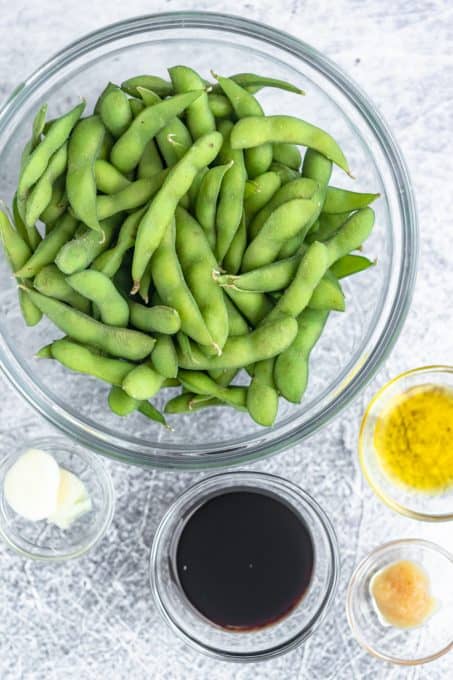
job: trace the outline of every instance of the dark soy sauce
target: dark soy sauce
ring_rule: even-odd
[[[177,548],[176,565],[181,586],[192,606],[212,622],[225,628],[247,630],[263,627],[282,619],[299,603],[310,583],[314,561],[314,548],[308,529],[299,516],[283,502],[263,492],[243,490],[226,492],[207,501],[189,519],[182,531]]]

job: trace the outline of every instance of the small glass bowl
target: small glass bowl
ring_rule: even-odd
[[[79,557],[89,551],[105,534],[112,520],[114,511],[114,492],[111,478],[99,457],[62,437],[45,437],[24,443],[15,451],[5,456],[0,464],[0,535],[7,544],[22,556],[36,560],[51,562],[61,561]],[[6,500],[4,493],[4,479],[9,469],[24,452],[31,448],[41,449],[52,455],[61,467],[73,473],[85,484],[92,503],[91,510],[73,522],[70,527],[64,530],[46,520],[35,522],[23,518],[13,511]]]
[[[414,539],[406,539],[391,542],[381,546],[369,554],[357,567],[350,580],[347,596],[347,615],[352,634],[360,645],[369,653],[382,660],[401,665],[416,665],[433,661],[453,649],[453,588],[453,556],[439,546],[431,542]],[[370,591],[370,583],[374,575],[382,569],[399,560],[412,560],[421,566],[429,576],[431,585],[431,593],[438,605],[434,612],[424,624],[414,628],[402,629],[382,623],[378,617]]]
[[[429,386],[446,387],[453,390],[453,367],[440,365],[417,368],[403,373],[386,384],[378,391],[369,404],[363,418],[359,435],[359,461],[365,478],[378,497],[392,509],[413,519],[429,521],[444,521],[453,519],[453,486],[442,492],[424,492],[409,488],[391,479],[382,469],[373,441],[375,428],[377,420],[391,401],[411,388]]]
[[[179,637],[200,651],[215,657],[232,661],[257,661],[281,655],[293,649],[306,640],[321,623],[335,595],[339,568],[337,540],[332,525],[322,509],[310,495],[288,480],[265,473],[233,472],[219,474],[205,479],[191,487],[168,509],[157,530],[153,543],[150,561],[150,578],[153,595],[159,611],[165,620]],[[198,612],[187,599],[179,582],[176,567],[176,551],[179,538],[185,525],[194,512],[209,499],[232,489],[236,491],[249,489],[258,490],[286,503],[304,522],[310,531],[315,555],[312,579],[303,599],[286,617],[273,624],[257,630],[237,631],[225,629],[209,621]]]

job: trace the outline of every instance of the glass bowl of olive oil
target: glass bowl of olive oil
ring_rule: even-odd
[[[376,495],[395,511],[415,519],[430,521],[453,520],[453,366],[428,366],[407,371],[387,383],[372,399],[363,417],[359,437],[359,461],[365,477]]]

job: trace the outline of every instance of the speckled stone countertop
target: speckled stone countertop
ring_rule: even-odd
[[[453,549],[452,525],[425,525],[397,516],[378,502],[364,484],[355,462],[358,423],[365,404],[377,387],[402,370],[422,364],[452,362],[452,311],[453,289],[451,199],[453,144],[453,5],[451,0],[279,0],[238,0],[233,4],[220,0],[199,0],[195,9],[230,12],[262,21],[297,35],[328,55],[362,86],[387,119],[406,157],[417,198],[421,230],[421,254],[418,279],[411,312],[393,353],[372,384],[342,416],[303,445],[249,467],[281,474],[316,492],[317,498],[333,518],[341,546],[342,575],[334,609],[320,630],[304,646],[287,655],[258,665],[233,665],[206,658],[180,643],[161,621],[151,601],[147,575],[148,551],[157,523],[170,503],[201,474],[145,471],[108,462],[117,494],[116,514],[110,532],[90,555],[72,563],[54,566],[25,562],[0,545],[0,677],[4,680],[128,680],[160,679],[177,680],[266,680],[352,680],[405,680],[412,679],[446,680],[453,675],[452,654],[424,668],[403,669],[378,662],[367,655],[350,636],[344,609],[345,589],[353,567],[371,548],[394,537],[426,537]],[[0,47],[0,97],[6,97],[16,84],[59,48],[87,32],[117,20],[144,13],[195,8],[191,3],[174,0],[110,0],[106,2],[55,0],[5,2],[0,1],[2,36]],[[19,438],[51,434],[51,428],[0,378],[3,394],[0,422],[0,451],[6,451]]]

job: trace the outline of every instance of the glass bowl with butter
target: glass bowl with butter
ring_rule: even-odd
[[[111,479],[102,460],[78,445],[61,437],[47,437],[37,439],[21,444],[17,449],[6,454],[0,462],[0,535],[7,545],[24,557],[44,561],[61,561],[82,556],[101,540],[110,525],[114,510],[114,495]]]
[[[415,519],[429,521],[453,520],[453,366],[428,366],[410,370],[396,377],[379,390],[369,404],[362,421],[359,437],[359,460],[364,476],[377,496],[395,511]]]
[[[453,620],[453,556],[441,547],[431,542],[417,539],[405,539],[391,542],[381,546],[372,552],[357,566],[350,580],[347,596],[347,617],[353,635],[359,644],[369,653],[382,660],[401,665],[416,665],[435,660],[453,649],[453,629],[451,624]]]

